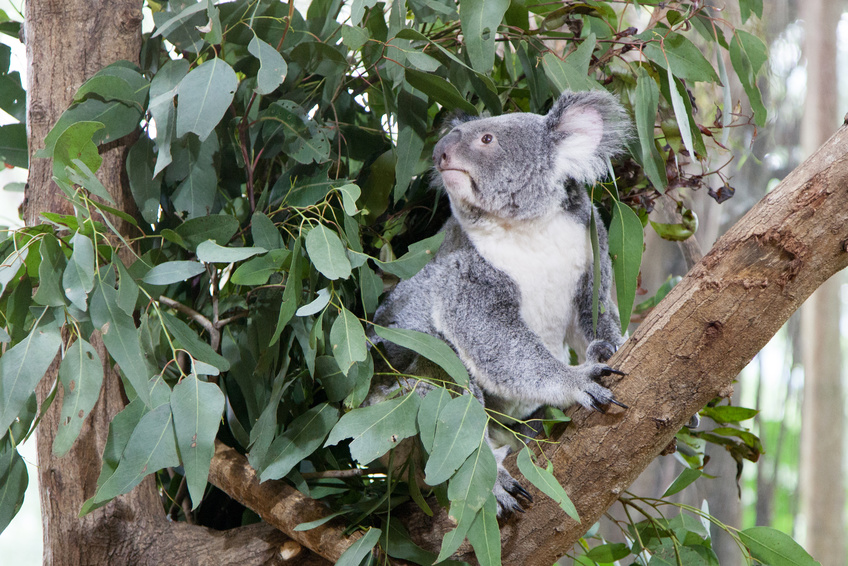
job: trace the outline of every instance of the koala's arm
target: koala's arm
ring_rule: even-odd
[[[582,278],[574,299],[577,312],[580,331],[585,338],[588,345],[586,352],[586,359],[593,362],[607,361],[624,341],[622,334],[618,310],[611,297],[612,287],[612,268],[609,256],[608,234],[602,223],[598,221],[597,226],[598,231],[600,266],[600,281],[598,287],[598,314],[596,326],[593,330],[593,307],[592,303],[594,274],[593,264]]]
[[[435,328],[454,348],[469,370],[477,384],[486,392],[504,399],[566,407],[576,403],[594,409],[614,401],[612,393],[595,381],[599,378],[616,372],[604,364],[587,363],[576,366],[566,365],[552,355],[537,336],[524,322],[520,312],[519,292],[514,282],[505,274],[494,268],[472,250],[449,255],[443,265],[442,285],[432,296]]]

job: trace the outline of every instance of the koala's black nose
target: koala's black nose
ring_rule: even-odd
[[[448,166],[450,162],[450,150],[461,140],[461,135],[459,131],[454,129],[440,140],[436,145],[433,152],[433,157],[434,165],[438,168],[444,168]]]

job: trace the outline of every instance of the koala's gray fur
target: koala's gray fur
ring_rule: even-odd
[[[620,105],[606,92],[563,93],[547,115],[519,113],[487,118],[454,121],[453,128],[436,145],[433,156],[436,170],[450,199],[453,216],[444,226],[445,239],[435,258],[417,275],[398,284],[375,314],[376,324],[420,331],[439,337],[452,346],[469,371],[473,393],[493,410],[523,420],[544,404],[564,408],[577,403],[597,411],[617,400],[598,380],[617,371],[604,364],[622,342],[617,311],[610,298],[611,272],[606,233],[601,222],[597,222],[601,252],[600,306],[596,334],[592,328],[593,257],[588,229],[593,205],[584,187],[607,175],[607,159],[621,151],[629,123]],[[522,509],[513,495],[529,496],[501,465],[509,444],[496,438],[494,428],[487,439],[495,452],[499,470],[495,491],[500,512]],[[389,360],[399,370],[415,375],[418,370],[433,371],[432,365],[404,349],[384,341]],[[568,366],[568,346],[585,355],[585,363]]]

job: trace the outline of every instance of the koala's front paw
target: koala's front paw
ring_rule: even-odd
[[[576,401],[586,408],[597,411],[602,413],[606,413],[605,405],[614,404],[626,409],[630,407],[616,400],[612,392],[608,389],[597,382],[602,378],[615,374],[621,376],[627,375],[625,373],[614,369],[604,364],[592,363],[587,363],[580,366],[583,379],[580,388],[580,390],[576,397]]]
[[[617,347],[612,343],[605,340],[594,340],[588,345],[586,352],[586,361],[593,363],[597,363],[604,362],[610,359],[617,349]]]
[[[533,499],[530,493],[525,490],[518,481],[513,478],[504,468],[499,467],[497,479],[493,490],[497,503],[497,514],[498,518],[507,516],[515,512],[523,513],[525,511],[517,499],[520,498],[531,504]]]

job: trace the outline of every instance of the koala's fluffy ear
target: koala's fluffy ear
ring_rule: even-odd
[[[625,111],[612,95],[604,91],[573,92],[565,91],[559,98],[545,117],[545,126],[554,146],[556,171],[561,178],[570,178],[587,183],[592,183],[606,174],[608,159],[621,152],[628,135],[630,125]]]

